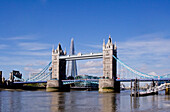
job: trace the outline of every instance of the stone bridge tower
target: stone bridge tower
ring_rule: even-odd
[[[46,91],[65,91],[67,88],[69,91],[69,88],[65,87],[62,82],[62,80],[66,79],[66,60],[64,59],[59,59],[59,56],[63,56],[66,55],[66,51],[63,52],[63,51],[60,44],[59,44],[57,48],[58,49],[53,50],[55,49],[53,47],[52,54],[52,80],[48,80],[47,82]]]
[[[61,80],[66,79],[66,60],[63,60],[59,59],[59,55],[60,56],[66,55],[66,51],[63,52],[63,51],[60,44],[59,44],[56,50],[55,51],[53,47],[52,54],[52,79],[54,79]]]
[[[114,44],[113,45],[112,40],[109,34],[109,38],[107,43],[106,45],[104,41],[103,44],[103,79],[99,79],[99,92],[119,92],[120,90],[120,82],[118,82],[116,81],[117,77],[117,61],[113,58],[112,54],[113,55],[116,57],[117,57],[117,50],[116,43]]]
[[[111,79],[115,79],[118,77],[116,76],[117,70],[117,63],[115,59],[114,59],[112,55],[115,55],[113,56],[117,57],[117,50],[116,43],[114,44],[113,45],[112,40],[109,34],[109,38],[107,43],[105,46],[105,40],[103,43],[103,74],[104,78]]]

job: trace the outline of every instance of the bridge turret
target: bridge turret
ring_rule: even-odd
[[[106,43],[105,47],[103,42],[103,76],[106,78],[112,79],[116,79],[116,66],[117,66],[116,64],[116,60],[111,56],[114,55],[117,57],[117,52],[115,48],[116,48],[116,45],[113,44],[112,41],[110,34],[109,37],[107,44]]]
[[[112,44],[112,40],[110,35],[109,34],[108,44]]]
[[[113,49],[113,46],[111,36],[109,34],[109,38],[107,43],[105,47],[105,49]]]
[[[117,50],[116,42],[115,40],[114,49],[115,50]]]
[[[106,45],[105,44],[105,39],[103,39],[103,48],[104,50]]]
[[[65,55],[67,55],[66,49],[65,47],[64,54]]]
[[[54,44],[53,46],[52,53],[56,52],[55,51],[54,48]]]
[[[116,81],[117,75],[116,77],[117,71],[117,63],[115,59],[113,58],[113,54],[116,58],[117,56],[117,52],[116,43],[115,46],[112,42],[111,36],[109,34],[109,38],[108,41],[106,45],[105,46],[103,42],[103,77],[106,79],[99,79],[99,92],[119,92],[120,90],[120,82],[118,82]]]
[[[67,54],[64,54],[67,52],[65,50],[65,53],[63,51],[59,42],[57,49],[55,49],[55,52],[53,49],[52,53],[52,79],[56,79],[60,80],[65,79],[66,75],[65,72],[66,66],[66,62],[63,58],[63,60],[59,60],[59,56],[63,56]]]
[[[60,55],[64,55],[64,53],[61,47],[60,42],[56,50],[56,54],[57,53]]]

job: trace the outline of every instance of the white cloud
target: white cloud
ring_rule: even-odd
[[[98,76],[102,74],[103,72],[103,68],[99,68],[93,67],[91,68],[82,68],[79,70],[79,74],[85,74],[98,75]]]
[[[0,49],[4,49],[8,48],[8,45],[2,44],[0,44]]]
[[[100,67],[104,64],[103,63],[102,61],[88,61],[85,63],[81,63],[80,62],[79,67]]]
[[[38,58],[24,57],[20,56],[16,57],[13,56],[13,57],[0,56],[0,64],[3,65],[13,65],[15,68],[15,65],[24,66],[32,67],[33,66],[42,66],[46,65],[51,61],[44,58],[42,58],[36,59]]]
[[[170,54],[170,39],[157,39],[159,40],[154,40],[146,41],[148,40],[144,41],[145,40],[141,41],[132,41],[122,42],[118,42],[118,49],[120,54],[128,54],[139,55],[151,53],[160,55],[161,54]]]
[[[31,42],[29,43],[20,43],[17,45],[23,49],[28,50],[43,50],[48,49],[52,46],[49,44],[41,43]]]
[[[24,67],[24,70],[29,73],[25,75],[28,75],[26,76],[33,74],[34,73],[38,73],[44,68],[38,68],[28,67]]]
[[[2,40],[12,40],[10,41],[17,40],[35,40],[37,36],[33,35],[25,35],[21,36],[10,37],[6,38],[8,37],[4,38],[0,38]]]
[[[102,62],[103,64],[102,60],[98,60],[100,61],[87,61],[83,63],[78,63],[78,65],[79,69],[78,74],[85,74],[96,75],[100,76],[99,75],[103,74],[103,66]]]
[[[39,69],[35,68],[37,69],[30,67],[24,67],[24,70],[29,72],[32,73],[38,73],[43,69],[41,68],[37,68]]]
[[[37,52],[33,51],[35,52],[31,51],[18,51],[14,52],[9,52],[7,53],[13,55],[17,55],[30,56],[42,56],[40,58],[43,56],[50,56],[51,54],[51,52],[46,51],[44,51],[40,52],[42,51]]]
[[[170,72],[170,70],[166,71],[164,71],[162,70],[170,66],[170,58],[169,60],[170,54],[170,39],[166,38],[159,38],[159,34],[157,37],[158,38],[146,39],[142,39],[144,40],[139,39],[139,38],[135,40],[135,39],[124,42],[118,42],[118,55],[119,59],[126,63],[126,64],[130,65],[136,69],[141,70],[141,71],[146,73],[153,72],[153,71],[159,74],[162,74],[166,72]],[[145,69],[141,69],[143,68],[143,65],[145,65]],[[146,37],[149,37],[148,34]],[[154,36],[151,37],[156,37],[156,35]],[[166,35],[161,34],[164,36]],[[144,37],[145,36],[142,36],[140,37]]]

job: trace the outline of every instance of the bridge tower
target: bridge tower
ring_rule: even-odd
[[[66,79],[66,60],[64,59],[59,59],[59,56],[64,56],[66,55],[66,51],[63,52],[62,48],[61,47],[60,42],[57,48],[57,50],[56,48],[55,51],[53,47],[52,54],[52,80],[48,80],[47,83],[47,85],[46,90],[49,91],[60,91],[65,89],[65,86],[63,86],[62,80]]]
[[[117,70],[117,63],[115,59],[114,59],[112,55],[115,55],[113,56],[117,57],[117,50],[116,43],[114,44],[113,45],[112,40],[109,34],[109,38],[107,43],[105,46],[105,41],[103,41],[103,74],[104,78],[112,79],[116,79],[118,77],[116,76]]]
[[[112,40],[109,34],[109,38],[107,43],[106,45],[104,40],[103,43],[103,79],[99,79],[99,92],[119,92],[120,90],[120,82],[118,82],[116,81],[117,75],[117,61],[113,58],[113,54],[116,58],[117,56],[117,50],[116,43],[114,44],[113,45]]]
[[[66,51],[63,52],[62,48],[61,47],[60,42],[56,50],[55,51],[53,47],[52,54],[52,79],[54,79],[61,80],[66,79],[66,60],[63,59],[63,60],[60,59],[59,61],[59,56],[63,56],[66,55]]]

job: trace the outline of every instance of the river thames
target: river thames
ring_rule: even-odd
[[[61,92],[57,92],[35,91],[21,91],[17,90],[13,91],[9,90],[1,91],[0,92],[0,112],[155,112],[168,112],[170,109],[170,95],[165,95],[164,92],[160,93],[157,95],[143,97],[133,98],[135,97],[130,97],[130,91],[126,90],[127,91],[121,91],[121,93],[98,93],[98,91],[79,91]]]

